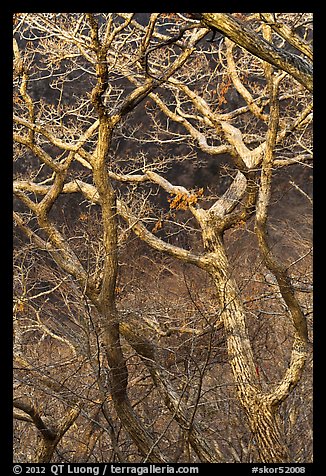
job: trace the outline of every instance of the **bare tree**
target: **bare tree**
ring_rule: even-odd
[[[301,460],[286,437],[286,419],[281,412],[303,377],[309,346],[310,303],[301,297],[311,291],[306,279],[300,292],[296,286],[302,268],[311,266],[311,246],[300,239],[289,255],[272,242],[271,211],[275,195],[274,178],[293,166],[308,171],[312,163],[311,134],[311,14],[197,14],[116,14],[16,14],[14,20],[14,77],[15,223],[31,243],[30,249],[16,255],[17,271],[16,324],[18,396],[15,402],[18,420],[33,424],[43,437],[37,461],[50,461],[63,435],[82,417],[89,422],[88,449],[82,448],[74,457],[93,453],[98,435],[109,434],[113,457],[123,461],[117,426],[137,449],[142,461],[165,462],[170,460],[168,437],[178,429],[174,460],[213,462],[238,461],[288,462]],[[160,262],[160,274],[168,273],[173,287],[183,266],[182,286],[192,307],[189,316],[174,303],[166,315],[158,305],[163,291],[158,290],[146,300],[143,287],[150,286],[138,271],[135,278],[142,300],[135,305],[128,280],[136,265],[126,258],[132,249],[146,245],[154,263]],[[69,353],[69,390],[62,391],[64,376],[56,371],[54,385],[50,376],[39,372],[35,355],[24,356],[24,333],[37,330]],[[177,174],[183,164],[215,163],[227,155],[229,159],[224,176],[211,192]],[[55,426],[47,425],[32,396],[27,397],[25,385],[37,385],[36,400],[48,388],[66,411]],[[46,256],[41,280],[45,281],[50,258],[56,272],[44,291],[33,292],[38,278],[28,279],[30,255]],[[231,413],[234,425],[244,434],[236,443],[223,435],[223,424]],[[45,316],[49,305],[68,310],[72,318],[69,327],[51,312],[52,328]],[[300,183],[293,182],[292,189],[310,207],[310,197]],[[274,353],[282,347],[282,363],[264,364],[267,353]],[[248,241],[235,239],[234,233],[245,233],[256,246],[247,252]],[[216,431],[207,419],[215,400]],[[138,383],[142,379],[150,380],[145,398]],[[284,222],[275,238],[287,240]],[[219,30],[212,43],[206,40],[211,28]],[[271,318],[269,327],[258,319],[263,312]],[[220,418],[218,410],[224,399],[230,403]],[[162,421],[148,419],[157,406]],[[28,322],[21,319],[27,307],[33,316]],[[71,204],[76,208],[68,219],[64,208]],[[206,284],[198,297],[198,283],[206,279]],[[235,257],[241,248],[244,265]],[[43,296],[50,296],[47,305],[40,305]],[[174,258],[162,265],[162,255]],[[92,381],[92,392],[87,396],[86,386]],[[258,285],[245,297],[256,278]],[[127,290],[122,297],[119,279]],[[78,380],[78,365],[85,375]],[[144,269],[156,269],[147,261]],[[270,343],[263,335],[273,334]],[[231,406],[232,395],[238,396]]]

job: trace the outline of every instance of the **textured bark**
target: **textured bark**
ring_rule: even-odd
[[[205,260],[205,268],[212,277],[215,283],[218,294],[221,312],[221,318],[223,322],[227,340],[228,351],[229,359],[238,388],[238,392],[243,393],[256,393],[259,388],[259,382],[256,374],[252,350],[245,322],[245,313],[242,302],[240,298],[240,292],[234,279],[231,275],[227,256],[225,252],[222,236],[214,231],[218,228],[214,223],[212,218],[202,225],[202,230],[204,246],[207,253]]]
[[[248,417],[249,422],[253,435],[256,446],[259,462],[272,463],[290,462],[290,457],[287,445],[283,426],[278,413],[278,408],[271,405],[267,398],[261,397],[255,401],[251,400],[245,407]]]
[[[281,24],[277,23],[271,13],[260,13],[261,18],[276,32],[286,40],[290,44],[299,51],[304,54],[312,61],[313,59],[313,52],[310,47],[303,39],[296,35],[294,31],[286,25],[282,23]]]
[[[265,40],[261,38],[236,18],[226,13],[200,13],[193,16],[200,15],[202,24],[209,27],[220,31],[234,42],[247,50],[254,55],[275,66],[285,71],[291,75],[310,91],[313,91],[313,76],[312,65],[307,61],[294,54],[281,50]]]
[[[126,363],[121,346],[118,315],[115,300],[115,293],[118,268],[117,217],[117,209],[116,196],[107,172],[106,158],[110,147],[112,134],[114,126],[129,109],[135,106],[134,102],[143,98],[142,94],[148,94],[152,87],[152,81],[144,84],[144,92],[138,90],[134,91],[133,95],[114,117],[107,116],[101,97],[108,86],[108,68],[106,58],[109,41],[107,37],[102,44],[99,39],[97,22],[92,14],[87,14],[92,32],[91,37],[98,60],[96,65],[97,83],[91,92],[91,100],[98,113],[99,121],[97,146],[92,156],[93,178],[101,207],[102,217],[104,255],[103,274],[98,297],[94,300],[92,295],[88,295],[98,311],[99,324],[105,349],[108,365],[110,369],[110,388],[113,402],[122,424],[133,440],[141,453],[151,462],[165,462],[164,458],[157,448],[152,449],[153,445],[153,439],[142,424],[133,409],[127,395],[128,372]]]
[[[253,355],[245,320],[245,312],[238,287],[231,273],[230,267],[224,247],[221,228],[221,218],[224,209],[229,211],[230,203],[224,197],[219,208],[214,206],[209,210],[192,210],[201,224],[205,253],[198,255],[166,243],[148,231],[144,225],[132,215],[125,205],[117,201],[117,212],[123,216],[139,237],[158,250],[170,254],[183,261],[194,264],[207,271],[212,277],[216,286],[220,302],[221,316],[226,334],[229,358],[240,401],[244,408],[248,417],[248,422],[256,442],[259,459],[266,462],[287,462],[289,458],[281,422],[278,417],[278,409],[281,402],[285,400],[300,379],[306,356],[306,350],[301,339],[295,339],[289,367],[279,385],[269,394],[262,394],[257,377]],[[125,385],[127,376],[123,357],[118,349],[120,345],[118,338],[116,327],[118,321],[115,309],[107,303],[108,307],[101,308],[103,330],[113,319],[113,330],[104,333],[108,336],[113,333],[116,337],[106,344],[109,350],[108,359],[112,372],[113,393],[115,408],[124,426],[149,462],[161,462],[165,460],[156,447],[155,440],[147,433],[133,410],[127,397]],[[145,338],[136,332],[137,325],[132,329],[121,321],[120,332],[144,359],[171,412],[182,428],[187,428],[189,423],[187,412],[180,401],[180,397],[173,389],[155,361],[153,350]],[[203,439],[199,428],[194,424],[189,431],[189,441],[199,457],[202,461],[217,462],[221,461],[218,446]],[[63,191],[68,193],[79,189],[91,202],[102,203],[102,199],[94,186],[80,182],[66,185]],[[171,184],[150,174],[151,178],[170,191]],[[42,186],[37,192],[44,193],[48,190]],[[242,196],[244,190],[241,184],[240,191],[238,198]]]
[[[196,265],[207,271],[211,276],[215,283],[220,303],[221,315],[226,336],[229,360],[236,385],[238,397],[247,415],[249,425],[256,443],[259,461],[266,462],[289,462],[289,454],[281,421],[279,417],[279,406],[287,397],[300,378],[304,366],[306,351],[300,340],[295,339],[289,368],[278,387],[270,393],[263,393],[257,374],[252,348],[246,324],[246,317],[240,291],[232,274],[223,242],[223,212],[228,214],[233,207],[225,197],[218,207],[213,205],[209,210],[205,210],[190,206],[192,212],[200,224],[205,253],[193,256],[190,252],[166,244],[152,235],[140,222],[135,223],[127,212],[122,213],[139,236],[150,245],[161,251],[166,252],[182,260]],[[148,177],[170,193],[181,193],[187,196],[187,189],[173,186],[166,180],[153,173],[149,173]],[[234,194],[240,200],[245,190],[241,177],[234,181]],[[170,410],[181,404],[171,391],[168,398]],[[184,416],[181,410],[176,413],[176,420],[184,425]],[[158,376],[156,369],[156,382],[164,383],[164,378]],[[148,362],[154,362],[154,357],[150,353]],[[136,348],[137,352],[142,355],[144,349]],[[198,455],[203,447],[199,446]],[[206,456],[202,452],[203,462]],[[253,198],[257,199],[255,190]],[[192,441],[196,448],[196,440]],[[163,392],[167,391],[166,387]]]
[[[206,270],[211,275],[215,282],[219,298],[222,318],[226,335],[229,360],[235,381],[238,397],[246,412],[249,424],[257,446],[259,461],[264,462],[289,462],[289,455],[282,426],[278,414],[278,408],[280,401],[276,402],[272,397],[273,395],[263,394],[256,372],[254,358],[245,320],[245,312],[238,287],[231,274],[221,235],[215,232],[216,228],[211,218],[211,222],[202,223],[204,247],[208,253],[206,259]]]

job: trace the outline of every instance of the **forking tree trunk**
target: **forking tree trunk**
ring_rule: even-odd
[[[214,280],[218,294],[227,342],[228,355],[236,385],[238,397],[246,413],[258,456],[260,462],[289,462],[289,453],[284,432],[278,412],[280,402],[276,402],[269,394],[263,394],[256,370],[253,353],[245,321],[245,312],[237,284],[231,273],[221,234],[216,233],[214,224],[207,221],[202,230],[204,245],[207,253],[205,261],[205,268]]]
[[[205,253],[201,255],[196,255],[183,249],[167,244],[150,233],[127,209],[120,204],[119,211],[137,235],[151,246],[162,252],[166,252],[175,257],[199,267],[207,272],[212,277],[218,293],[220,308],[220,317],[223,322],[227,342],[228,358],[232,370],[238,398],[246,413],[256,448],[254,457],[260,462],[290,462],[290,457],[283,428],[279,414],[279,406],[289,395],[300,379],[306,358],[306,343],[302,332],[298,332],[295,318],[299,305],[297,301],[293,312],[292,293],[290,301],[287,297],[288,292],[281,294],[290,312],[293,322],[295,331],[290,363],[281,380],[270,392],[263,392],[257,373],[251,344],[246,324],[246,313],[241,297],[241,293],[233,276],[223,242],[223,217],[216,213],[217,207],[206,210],[199,207],[190,207],[202,229],[202,237]],[[170,193],[182,192],[187,199],[187,189],[175,187],[154,173],[150,173],[150,178]]]

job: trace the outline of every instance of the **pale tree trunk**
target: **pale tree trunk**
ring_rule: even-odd
[[[273,256],[268,246],[265,230],[267,219],[267,211],[270,195],[273,152],[277,135],[278,119],[278,105],[277,101],[278,83],[270,73],[271,108],[265,155],[263,161],[261,182],[258,199],[256,222],[256,233],[265,264],[274,274],[279,285],[280,292],[290,312],[294,326],[295,334],[290,365],[278,387],[269,393],[263,393],[258,379],[251,345],[245,319],[245,312],[236,281],[233,277],[223,243],[223,231],[218,218],[214,213],[214,208],[205,213],[195,213],[199,220],[202,230],[203,242],[206,254],[202,267],[212,276],[217,289],[227,342],[229,360],[237,387],[238,397],[246,412],[257,450],[259,460],[263,462],[290,462],[290,456],[286,441],[284,429],[279,414],[279,406],[288,396],[301,377],[306,358],[307,326],[300,306],[291,287],[286,271]]]
[[[251,430],[253,434],[255,444],[258,456],[258,461],[268,463],[290,462],[290,456],[284,430],[284,426],[279,415],[278,406],[272,406],[267,398],[257,395],[256,401],[253,399],[248,402],[245,406]]]
[[[245,320],[245,312],[237,284],[232,275],[223,243],[222,237],[215,233],[216,226],[209,222],[203,229],[203,239],[205,248],[208,253],[206,257],[206,270],[212,276],[217,289],[226,338],[227,339],[228,357],[235,381],[238,397],[246,413],[256,446],[260,461],[265,462],[284,462],[289,461],[289,455],[282,426],[277,413],[278,407],[272,405],[270,397],[262,393],[255,366],[254,358]]]
[[[114,223],[116,211],[123,216],[135,233],[153,248],[204,269],[212,278],[216,286],[227,343],[228,354],[239,400],[246,413],[259,460],[263,462],[289,462],[290,458],[282,425],[279,415],[279,406],[286,399],[301,377],[306,357],[306,347],[305,343],[306,329],[302,331],[302,313],[291,289],[283,283],[285,278],[282,273],[278,275],[283,298],[288,306],[294,323],[295,337],[289,366],[280,382],[271,393],[263,393],[258,378],[252,348],[246,323],[246,315],[239,289],[233,275],[223,242],[223,220],[216,205],[209,210],[191,209],[201,225],[205,254],[199,255],[164,242],[148,231],[144,225],[118,200],[115,206],[114,194],[110,197],[109,189],[103,188],[103,177],[101,177],[102,186],[93,187],[85,184],[81,189],[86,197],[102,205],[103,213],[108,219],[104,222],[107,263],[104,267],[104,276],[100,296],[96,299],[90,294],[99,312],[108,361],[111,371],[112,396],[115,408],[124,426],[148,461],[156,462],[165,460],[157,449],[157,443],[146,431],[133,410],[127,396],[126,385],[128,376],[125,361],[121,350],[118,331],[122,333],[136,350],[139,355],[144,356],[156,383],[169,403],[170,409],[181,426],[187,425],[187,417],[179,398],[169,386],[165,378],[155,367],[155,359],[149,351],[148,343],[133,329],[123,323],[119,324],[113,297],[108,301],[108,296],[113,292],[115,280],[114,264],[109,235],[116,232]],[[190,442],[202,461],[220,461],[221,455],[218,446],[214,449],[214,444],[209,447],[199,436],[195,424],[190,434]],[[169,192],[177,191],[174,187],[152,172],[149,176]],[[226,197],[222,197],[223,208],[231,207]],[[112,210],[106,216],[105,207]],[[96,171],[93,178],[98,176]],[[187,191],[182,189],[186,195]]]
[[[289,454],[281,421],[279,417],[279,406],[288,396],[299,380],[304,366],[306,355],[305,344],[296,331],[292,352],[290,364],[283,378],[275,390],[263,394],[257,373],[252,348],[246,323],[246,315],[240,292],[230,266],[223,242],[223,235],[225,223],[228,217],[221,217],[222,213],[217,213],[219,207],[213,205],[210,210],[204,210],[198,207],[189,206],[201,227],[205,254],[198,255],[164,242],[153,235],[124,207],[119,204],[118,208],[119,212],[128,222],[134,231],[140,238],[159,251],[168,253],[183,261],[193,264],[203,269],[212,277],[218,293],[221,316],[227,341],[228,356],[234,379],[239,400],[243,407],[248,418],[248,422],[257,448],[256,452],[260,461],[265,462],[289,462]],[[151,171],[148,176],[170,193],[183,193],[185,201],[190,196],[189,192],[182,187],[173,186],[166,180]],[[226,197],[222,197],[223,209],[234,209],[234,198],[231,205]],[[295,313],[292,312],[293,304],[290,310],[294,325],[296,321],[296,314],[300,306],[296,301]],[[293,302],[296,297],[290,292]],[[242,186],[238,194],[243,195]]]

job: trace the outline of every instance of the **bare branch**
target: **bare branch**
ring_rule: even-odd
[[[241,46],[256,56],[273,65],[285,71],[290,74],[302,84],[312,93],[313,88],[313,80],[312,65],[308,62],[300,57],[288,52],[281,50],[265,40],[258,37],[247,27],[239,20],[226,13],[201,13],[201,22],[206,26],[219,30],[233,41]]]

